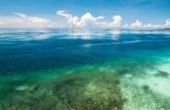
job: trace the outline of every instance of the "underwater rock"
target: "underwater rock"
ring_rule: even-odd
[[[148,85],[144,84],[143,84],[140,86],[144,89],[148,89],[150,87]]]
[[[29,92],[33,92],[36,88],[37,90],[37,85],[32,85],[34,86],[29,87]]]
[[[156,76],[164,77],[168,77],[169,75],[169,73],[167,72],[162,71],[158,70],[158,73],[157,71]]]

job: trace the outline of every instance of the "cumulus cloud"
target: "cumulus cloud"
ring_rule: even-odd
[[[150,23],[146,25],[143,25],[144,28],[152,28],[152,25]]]
[[[74,27],[82,27],[107,28],[139,28],[143,29],[152,28],[150,29],[157,28],[170,28],[170,19],[167,19],[165,24],[163,25],[152,25],[151,23],[143,25],[141,24],[143,23],[138,20],[130,25],[129,24],[121,25],[122,19],[123,18],[119,15],[116,15],[112,17],[113,21],[111,22],[105,22],[102,20],[102,21],[100,20],[106,18],[104,16],[100,16],[96,17],[92,16],[90,12],[86,13],[81,17],[73,16],[70,14],[66,13],[66,11],[62,10],[60,10],[55,13],[58,15],[65,17],[68,22],[58,22],[52,21],[48,19],[37,17],[28,16],[24,14],[14,12],[15,15],[19,15],[16,17],[8,17],[0,16],[0,28],[8,27],[13,28],[26,28],[46,27],[69,27],[67,26]]]
[[[95,25],[97,20],[105,18],[103,16],[95,17],[94,17],[89,13],[84,14],[81,18],[80,20],[77,16],[76,16],[69,19],[68,22],[72,28],[72,26],[80,27],[84,27],[92,25]]]
[[[64,13],[67,11],[62,10],[58,11],[55,13],[61,16],[63,16],[68,19],[72,18],[72,15],[71,15],[67,13]]]
[[[113,18],[113,22],[107,23],[109,22],[97,22],[95,23],[98,27],[99,26],[107,28],[117,27],[121,27],[121,25],[122,17],[118,15],[116,15],[111,18]]]
[[[129,27],[133,28],[137,28],[135,27],[140,28],[142,27],[142,23],[137,20],[136,21],[135,23],[131,23],[133,24]]]
[[[87,27],[89,26],[96,27],[100,26],[98,27],[120,27],[121,25],[122,17],[118,15],[114,16],[113,17],[113,22],[110,23],[106,22],[98,22],[99,18],[100,19],[106,18],[103,16],[95,17],[90,14],[91,13],[88,13],[84,14],[81,18],[81,19],[76,16],[69,19],[68,22],[70,25],[70,27]]]
[[[143,25],[143,28],[164,28],[166,26],[162,25],[153,25],[150,23],[146,25]]]
[[[121,27],[126,28],[130,25],[128,24],[124,25]]]
[[[158,25],[160,24],[156,25],[152,25],[151,23],[145,25],[141,25],[143,24],[137,20],[136,21],[135,23],[131,23],[133,24],[129,27],[128,24],[122,26],[123,28],[127,27],[126,28],[135,28],[148,29],[152,29],[165,28],[170,28],[170,19],[167,19],[165,24],[163,25]]]
[[[114,16],[113,15],[113,20],[115,20],[111,23],[109,23],[109,27],[120,27],[121,25],[122,17],[118,15]]]
[[[97,20],[101,19],[106,18],[102,16],[96,17],[92,16],[91,13],[87,13],[85,14],[80,18],[76,16],[73,17],[71,14],[66,13],[66,11],[62,10],[59,11],[58,11],[55,13],[61,16],[63,16],[68,19],[68,24],[69,22],[70,27],[93,27],[110,28],[122,28],[120,27],[125,28],[170,28],[170,19],[166,20],[166,24],[164,25],[154,25],[150,24],[150,23],[146,25],[142,25],[142,23],[138,20],[137,19],[135,23],[132,23],[129,27],[129,24],[126,24],[122,26],[121,27],[122,17],[118,15],[113,16],[112,19],[113,17],[113,22],[100,22]],[[19,16],[23,16],[25,15],[21,15]]]
[[[153,25],[149,23],[150,24],[144,25],[143,24],[143,28],[170,28],[170,19],[168,19],[167,21],[166,19],[166,24],[162,25]]]
[[[166,19],[166,24],[164,25],[167,29],[168,28],[170,27],[170,19],[168,19],[167,21]]]

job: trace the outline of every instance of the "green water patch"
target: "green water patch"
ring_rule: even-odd
[[[123,59],[118,62],[110,62],[102,64],[96,65],[86,65],[81,67],[77,67],[70,69],[57,69],[41,70],[30,73],[26,73],[21,75],[12,75],[7,77],[3,77],[0,83],[0,109],[27,109],[38,110],[36,109],[42,110],[46,109],[53,110],[85,110],[87,109],[92,110],[96,109],[101,110],[119,110],[124,109],[124,105],[130,100],[130,97],[123,96],[124,93],[129,91],[127,90],[122,93],[122,88],[125,84],[130,85],[126,80],[121,80],[126,76],[130,76],[128,80],[132,80],[135,78],[139,78],[143,77],[147,74],[146,70],[154,69],[160,63],[153,60],[141,61],[142,60],[135,61],[137,60],[123,60]],[[148,85],[147,90],[141,89],[141,91],[145,91],[150,89]],[[135,93],[137,91],[133,88]],[[135,100],[140,101],[139,98]]]
[[[92,69],[87,69],[83,68],[75,71],[72,70],[68,72],[68,71],[64,73],[58,77],[49,80],[44,80],[37,82],[35,82],[29,85],[25,83],[26,84],[17,84],[19,83],[12,85],[16,88],[11,89],[13,90],[7,93],[12,95],[11,96],[7,95],[9,96],[2,102],[1,103],[1,109],[9,109],[7,108],[14,109],[46,109],[69,110],[73,109],[77,110],[90,109],[122,109],[123,107],[123,103],[124,103],[126,99],[122,98],[120,91],[120,89],[117,85],[120,83],[119,80],[119,75],[116,74],[111,72],[106,72],[96,67]]]

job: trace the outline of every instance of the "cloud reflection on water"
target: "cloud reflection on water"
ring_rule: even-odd
[[[0,29],[0,40],[11,41],[19,41],[36,40],[41,40],[53,38],[58,39],[80,39],[84,40],[99,39],[110,39],[115,40],[115,41],[120,39],[122,34],[128,34],[135,35],[136,39],[139,34],[144,35],[146,34],[146,37],[154,38],[152,36],[152,34],[165,34],[163,35],[168,36],[170,35],[170,31],[158,30],[127,30],[109,29]]]

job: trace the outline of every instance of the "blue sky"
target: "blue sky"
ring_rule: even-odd
[[[7,27],[72,27],[91,27],[112,28],[166,28],[170,27],[170,0],[0,0],[0,28]],[[72,16],[69,18],[61,14],[67,14]],[[62,11],[63,13],[57,14],[58,11]],[[26,17],[21,16],[20,14],[26,15]],[[101,15],[103,18],[98,19]],[[81,18],[85,15],[83,19]],[[133,22],[135,24],[132,26]],[[69,22],[70,19],[70,24]]]

